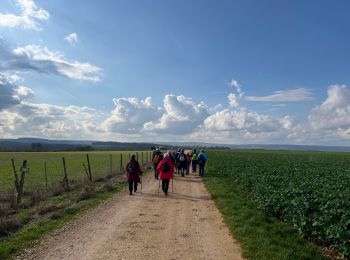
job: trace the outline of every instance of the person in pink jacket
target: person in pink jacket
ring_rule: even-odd
[[[140,182],[140,174],[144,173],[141,170],[139,163],[136,159],[136,155],[134,153],[131,157],[130,161],[127,164],[125,170],[126,168],[127,175],[127,179],[129,186],[129,194],[132,195],[132,191],[134,187],[134,192],[138,191],[137,190],[138,182]]]
[[[168,195],[168,191],[170,179],[172,179],[174,175],[174,165],[170,159],[168,154],[167,152],[164,156],[163,160],[160,162],[157,168],[157,170],[160,174],[160,178],[162,181],[162,189],[165,195]]]

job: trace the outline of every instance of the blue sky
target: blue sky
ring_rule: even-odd
[[[253,143],[332,144],[350,145],[350,95],[349,84],[350,66],[349,3],[345,1],[270,1],[102,1],[93,0],[84,1],[5,0],[0,2],[0,105],[0,137],[32,136],[45,138],[137,141],[184,140],[229,143]]]

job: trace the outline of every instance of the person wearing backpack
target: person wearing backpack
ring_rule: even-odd
[[[196,172],[196,170],[197,166],[196,168],[198,161],[198,155],[196,151],[196,149],[193,150],[192,159],[192,172]]]
[[[186,171],[186,175],[189,175],[190,171],[191,160],[191,156],[189,152],[186,154],[186,160],[187,164]]]
[[[155,179],[158,179],[158,175],[157,170],[158,164],[160,163],[161,159],[160,157],[162,154],[159,147],[157,147],[155,151],[154,150],[152,160],[154,167],[154,175]]]
[[[165,195],[168,195],[169,183],[171,178],[172,179],[174,176],[174,165],[170,159],[168,154],[167,152],[164,156],[163,160],[160,162],[157,168],[157,170],[160,174],[160,178],[162,181],[162,189]]]
[[[181,149],[181,151],[179,155],[179,170],[182,177],[186,176],[185,175],[185,172],[187,168],[187,158],[185,152],[184,154],[184,149]]]
[[[181,148],[180,150],[179,148],[175,154],[175,166],[177,174],[180,174],[180,164],[179,157],[181,152]]]
[[[139,163],[136,159],[136,155],[134,154],[132,154],[130,159],[126,166],[127,178],[129,186],[129,194],[132,195],[132,191],[137,192],[138,182],[140,182],[140,174],[144,173],[141,170]]]
[[[204,152],[204,150],[201,150],[198,156],[199,173],[199,176],[204,177],[204,172],[205,164],[207,160],[207,156]]]

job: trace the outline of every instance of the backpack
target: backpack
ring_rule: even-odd
[[[203,153],[200,153],[198,157],[198,161],[200,161],[204,162],[206,159]]]
[[[192,160],[197,160],[198,158],[198,156],[195,152],[192,156]]]
[[[170,167],[168,163],[169,162],[166,162],[162,164],[162,172],[166,173],[170,171]]]
[[[179,156],[179,160],[182,161],[186,161],[186,157],[185,154],[181,153]]]
[[[158,164],[160,162],[160,158],[158,157],[161,155],[157,154],[154,156],[153,163]]]
[[[130,162],[128,166],[128,172],[131,173],[136,173],[137,172],[137,168],[135,163],[134,162]]]

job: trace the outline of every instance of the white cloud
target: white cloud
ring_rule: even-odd
[[[267,96],[245,96],[245,100],[249,101],[268,102],[292,102],[307,101],[312,100],[314,99],[313,94],[313,92],[309,89],[302,88],[298,88],[296,89],[275,91],[274,94]]]
[[[35,104],[23,102],[19,105],[13,106],[1,112],[0,113],[0,120],[3,124],[0,124],[0,133],[6,134],[8,136],[28,136],[52,138],[76,138],[81,139],[82,137],[87,138],[95,137],[97,132],[97,125],[102,115],[101,113],[93,109],[85,107],[69,106],[65,107],[46,104]]]
[[[234,132],[238,131],[253,132],[255,133],[260,132],[271,132],[278,131],[282,127],[283,129],[286,125],[285,122],[267,115],[262,115],[256,112],[248,111],[243,108],[239,108],[241,109],[235,110],[225,109],[214,114],[210,116],[204,120],[204,128],[209,130],[222,131],[229,131]]]
[[[327,91],[328,96],[326,100],[320,105],[312,109],[309,116],[309,120],[311,127],[315,130],[329,130],[332,134],[345,139],[350,139],[350,91],[348,87],[344,85],[330,85]]]
[[[102,127],[105,131],[110,132],[136,134],[141,132],[144,126],[144,124],[153,120],[157,120],[161,116],[161,112],[159,108],[152,106],[152,97],[148,97],[143,100],[136,98],[117,98],[113,99],[116,107],[111,113],[109,117],[103,122]]]
[[[68,35],[63,39],[66,41],[70,44],[74,46],[78,41],[78,37],[77,33],[72,33]]]
[[[238,107],[240,105],[239,100],[235,94],[231,93],[230,92],[228,96],[227,99],[228,97],[230,107]]]
[[[0,50],[2,50],[0,65],[0,71],[13,71],[17,72],[24,71],[36,71],[42,73],[54,74],[64,76],[73,79],[97,82],[101,80],[99,76],[100,68],[90,64],[91,63],[84,63],[77,61],[70,61],[66,59],[62,53],[56,51],[51,51],[47,48],[39,45],[28,45],[24,47],[18,47],[11,51],[10,52],[3,42],[0,41]]]
[[[16,87],[5,75],[1,74],[0,75],[0,111],[4,109],[20,103],[20,99],[16,94]]]
[[[21,11],[19,15],[12,14],[8,14],[0,13],[0,27],[11,27],[9,28],[18,27],[22,27],[26,29],[32,29],[39,30],[41,29],[37,22],[37,21],[48,20],[50,15],[47,11],[41,8],[37,7],[33,0],[16,0],[16,5],[20,7]]]
[[[238,93],[240,99],[241,98],[242,98],[244,94],[244,92],[243,92],[240,84],[235,80],[233,79],[227,84],[231,87],[235,88]]]
[[[182,95],[178,96],[172,94],[166,95],[163,101],[164,103],[164,110],[163,114],[160,119],[149,122],[144,125],[144,130],[151,133],[165,133],[175,135],[180,135],[189,134],[196,130],[203,121],[208,115],[208,109],[206,105],[202,102],[200,103],[196,103],[190,98]]]

